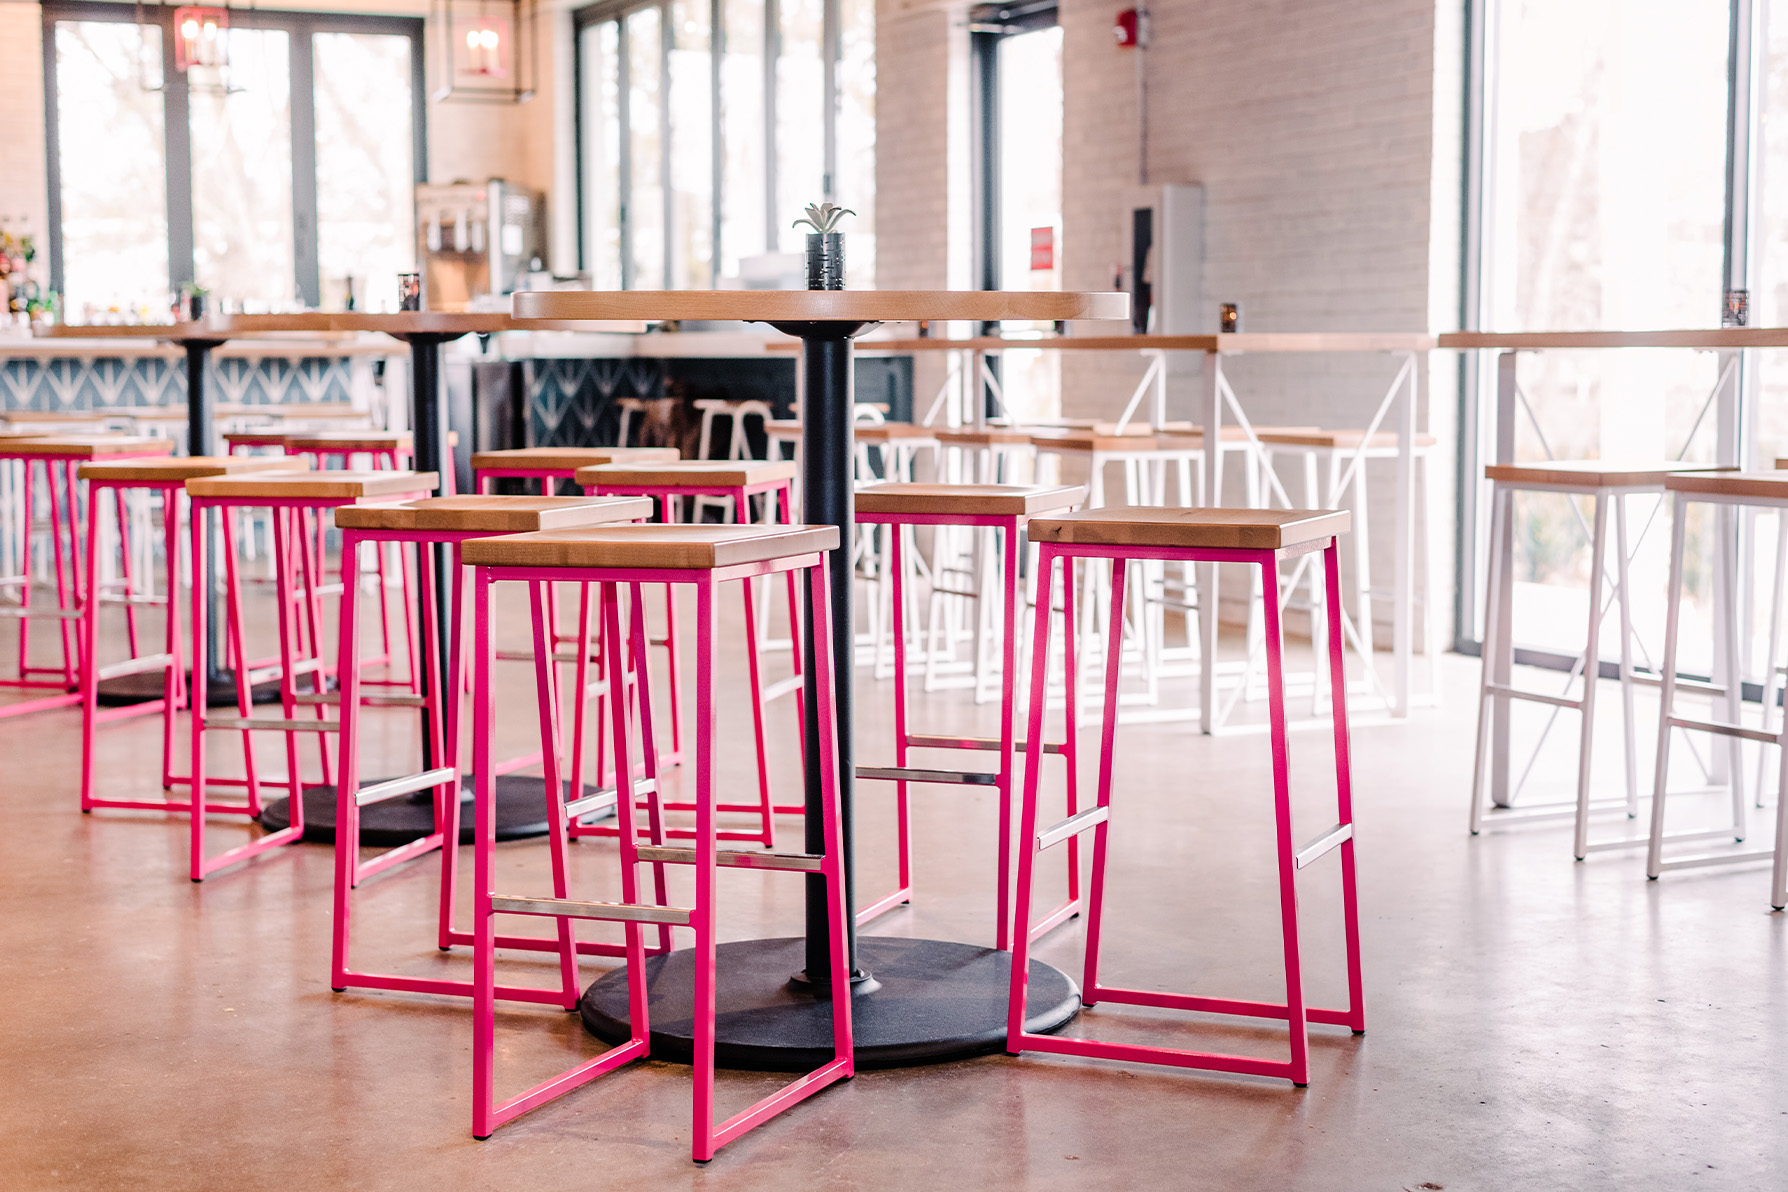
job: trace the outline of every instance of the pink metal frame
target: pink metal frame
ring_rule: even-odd
[[[857,523],[892,526],[889,567],[892,578],[892,627],[894,664],[895,767],[906,768],[916,735],[909,730],[903,553],[909,525],[987,526],[1002,531],[1002,602],[1003,621],[1000,732],[998,743],[958,737],[945,744],[936,736],[926,736],[922,749],[998,750],[996,782],[999,803],[997,856],[996,949],[1009,951],[1011,934],[1011,813],[1017,754],[1022,747],[1015,739],[1019,626],[1019,533],[1028,519],[1021,515],[922,514],[866,512],[856,515]],[[897,889],[857,911],[856,922],[861,926],[911,900],[911,822],[908,789],[910,780],[896,779]],[[1041,753],[1059,753],[1066,763],[1066,812],[1071,816],[1078,811],[1077,748],[1075,697],[1077,686],[1072,637],[1068,634],[1068,708],[1063,741],[1041,746]],[[1064,902],[1031,928],[1031,938],[1038,938],[1080,912],[1079,840],[1070,839],[1067,855],[1067,896]],[[1074,596],[1071,590],[1065,595],[1068,624],[1073,624]],[[1047,614],[1047,604],[1038,601],[1039,616]],[[1031,733],[1026,742],[1040,740],[1041,733]]]
[[[666,652],[666,665],[670,680],[667,687],[671,744],[669,752],[660,755],[660,763],[667,766],[681,765],[682,748],[681,727],[681,699],[682,689],[676,605],[673,588],[664,588],[666,632],[663,639],[649,639],[649,644],[662,646]],[[576,467],[532,467],[499,466],[474,469],[474,485],[479,494],[491,494],[493,481],[500,479],[538,479],[541,496],[557,496],[557,481],[575,481]],[[548,586],[549,615],[555,646],[577,640],[560,632],[555,587]],[[591,825],[574,822],[570,828],[573,839],[585,835],[608,836],[615,833],[603,825]],[[599,759],[604,756],[601,744],[603,718],[599,704],[597,722]],[[583,738],[581,719],[574,738],[580,751]],[[581,628],[585,650],[590,649],[586,623]],[[581,598],[581,607],[587,613],[589,597],[586,589]],[[600,781],[607,781],[605,772]]]
[[[230,728],[213,731],[239,731],[243,743],[250,814],[258,814],[260,781],[254,764],[250,732],[279,730],[285,738],[286,779],[267,783],[287,788],[290,826],[213,856],[206,856],[206,815],[195,813],[209,784],[205,772],[205,709],[195,706],[191,720],[191,799],[190,878],[197,882],[214,872],[303,838],[303,777],[297,741],[298,731],[326,734],[337,730],[340,722],[327,717],[323,703],[308,704],[316,713],[315,728],[283,728],[298,721],[300,694],[322,695],[327,674],[321,577],[320,534],[313,534],[306,515],[321,523],[322,513],[353,501],[340,499],[254,496],[191,498],[193,675],[207,674],[205,593],[209,582],[207,544],[210,509],[221,509],[227,602],[235,632],[230,643],[236,664],[237,717],[251,717],[250,671],[241,635],[242,615],[230,509],[265,508],[272,510],[279,636],[279,677],[283,715],[266,728]],[[332,782],[327,742],[319,735],[318,748],[323,783]],[[296,682],[301,674],[313,675],[314,692],[299,693]],[[392,499],[426,495],[421,489],[409,494],[392,494]]]
[[[135,626],[134,605],[126,604],[127,635],[131,658],[117,673],[144,673],[158,668],[164,672],[163,694],[160,699],[100,712],[97,697],[102,668],[98,664],[98,618],[101,602],[96,596],[84,602],[80,629],[82,668],[81,699],[83,710],[81,796],[81,811],[109,808],[190,812],[190,800],[133,800],[96,797],[95,729],[100,724],[159,712],[162,716],[162,789],[175,785],[173,766],[176,713],[188,706],[178,595],[180,576],[180,507],[185,498],[183,480],[106,480],[89,481],[89,523],[85,551],[87,575],[96,575],[100,522],[105,504],[103,491],[113,489],[119,526],[126,525],[123,489],[147,489],[161,492],[167,581],[164,603],[165,623],[161,661],[142,655]],[[206,810],[222,813],[240,813],[246,810],[241,804],[211,804]],[[129,538],[121,531],[120,552],[129,559]],[[126,598],[135,595],[126,563]]]
[[[1029,935],[1016,932],[1010,991],[1007,1052],[1016,1056],[1025,1050],[1284,1078],[1302,1087],[1308,1080],[1308,1022],[1347,1026],[1357,1034],[1365,1030],[1353,832],[1350,752],[1346,713],[1338,552],[1334,538],[1282,551],[1108,547],[1046,543],[1041,546],[1038,608],[1049,607],[1058,559],[1063,560],[1067,590],[1073,590],[1076,558],[1103,558],[1112,560],[1111,613],[1115,641],[1123,611],[1127,561],[1135,559],[1247,564],[1260,567],[1265,617],[1276,832],[1286,1002],[1272,1003],[1165,993],[1101,985],[1098,970],[1121,658],[1115,649],[1107,659],[1097,803],[1086,812],[1039,832],[1037,814],[1040,756],[1028,754],[1021,814],[1017,921],[1028,922],[1034,861],[1041,849],[1090,829],[1095,832],[1082,989],[1083,1005],[1109,1002],[1288,1022],[1290,1060],[1041,1035],[1025,1030]],[[1293,842],[1283,667],[1279,559],[1323,551],[1338,817],[1338,824],[1300,849]],[[1349,1008],[1342,1010],[1306,1007],[1302,985],[1296,891],[1296,872],[1338,847],[1340,851]],[[1041,738],[1045,706],[1049,617],[1036,618],[1028,738]]]
[[[356,661],[358,627],[351,586],[343,591],[339,672],[342,676],[341,757],[337,825],[353,823],[352,832],[337,830],[331,987],[339,992],[351,987],[472,996],[473,982],[416,978],[351,968],[352,889],[374,874],[439,848],[441,863],[437,943],[442,950],[475,943],[474,933],[453,928],[459,873],[457,843],[461,833],[458,778],[462,681],[467,663],[463,650],[463,573],[459,545],[468,539],[491,536],[488,531],[416,531],[345,529],[343,551],[358,549],[359,543],[448,544],[452,552],[448,679],[444,680],[436,648],[437,630],[429,623],[424,633],[429,692],[446,694],[444,707],[431,698],[426,711],[433,757],[456,773],[454,779],[431,789],[435,792],[435,832],[362,864],[359,847],[344,843],[358,840],[359,806],[346,792],[358,790],[358,709],[361,703]],[[544,787],[555,880],[562,888],[567,865],[565,843],[569,834],[559,763],[562,750],[556,710],[560,697],[556,666],[546,668],[542,710],[542,750],[493,765],[493,777],[541,763],[547,771]],[[495,996],[575,1008],[575,992],[504,985]],[[562,942],[555,938],[509,935],[497,937],[499,948],[557,952]],[[419,574],[428,609],[434,608],[434,574],[431,552],[423,551]],[[577,940],[578,954],[621,956],[618,945]],[[589,690],[587,654],[580,665],[578,690]],[[573,751],[574,760],[581,750],[582,712],[580,703],[578,744]],[[654,795],[648,807],[655,824],[659,814]],[[582,767],[575,759],[568,773],[579,775]]]
[[[720,812],[755,816],[756,829],[720,829],[720,840],[757,842],[769,848],[775,845],[775,814],[800,815],[805,810],[801,804],[776,804],[773,800],[765,718],[766,703],[785,694],[793,694],[798,722],[802,717],[803,693],[800,620],[801,612],[796,579],[791,571],[785,577],[791,648],[791,676],[770,685],[763,681],[754,584],[743,585],[742,595],[756,755],[758,799],[756,803],[725,803],[716,808]],[[749,485],[730,486],[695,483],[693,475],[688,483],[674,485],[604,484],[594,490],[599,495],[644,496],[656,499],[662,512],[667,510],[669,499],[706,496],[732,500],[738,524],[750,524],[750,497],[762,495],[767,499],[766,517],[771,524],[791,524],[793,517],[791,483],[784,479]],[[577,834],[612,835],[614,830],[605,825],[575,828]],[[666,810],[694,810],[688,803],[666,803]],[[688,836],[688,829],[672,829],[672,837]],[[677,635],[674,621],[667,634],[673,641]],[[673,684],[673,716],[676,708],[675,688]],[[672,520],[665,511],[662,520]]]
[[[421,694],[420,653],[417,646],[412,558],[404,554],[400,579],[409,671],[407,678],[396,680],[366,680],[370,685],[402,687],[412,694]],[[297,453],[319,471],[327,469],[332,461],[338,461],[342,470],[351,468],[355,456],[365,456],[371,461],[373,470],[395,470],[409,466],[413,453],[408,447],[386,450],[324,451],[306,450]],[[386,664],[391,660],[391,632],[388,601],[381,600],[379,606],[381,653],[359,660],[362,666]],[[314,551],[320,561],[324,554],[324,540],[329,527],[325,519],[316,519]],[[385,556],[382,551],[375,555],[375,569],[382,592],[386,583]],[[452,466],[442,469],[443,493],[452,495]],[[345,584],[348,573],[344,564],[342,575]],[[349,558],[344,549],[341,557],[344,561]]]
[[[721,1123],[714,1122],[717,871],[721,864],[714,779],[716,596],[720,584],[806,568],[814,609],[816,681],[825,712],[818,717],[818,740],[806,744],[820,755],[825,851],[816,861],[830,909],[832,983],[835,989],[849,989],[840,825],[825,555],[818,553],[711,571],[659,569],[476,568],[474,740],[476,831],[474,1074],[473,1133],[483,1139],[505,1122],[650,1052],[643,924],[672,922],[693,929],[695,937],[695,1036],[692,1158],[701,1163],[712,1158],[719,1147],[836,1081],[854,1076],[849,996],[833,999],[834,1059]],[[624,904],[546,903],[539,909],[498,911],[493,907],[494,781],[489,758],[493,733],[491,587],[498,581],[524,581],[532,584],[537,674],[547,670],[545,613],[537,589],[548,582],[569,581],[602,585],[603,658],[621,659],[623,642],[615,584],[634,586],[629,644],[639,689],[640,730],[646,785],[656,789],[657,765],[649,721],[645,635],[637,584],[692,584],[696,589],[697,655],[694,847],[679,858],[694,868],[694,908],[639,905],[637,811],[631,786],[618,816]],[[558,921],[565,986],[575,990],[575,953],[570,947],[572,917],[623,921],[630,994],[631,1039],[501,1103],[494,1094],[496,913],[545,913]],[[630,775],[634,769],[627,700],[611,700],[615,775]]]
[[[80,652],[81,634],[74,622],[80,618],[87,598],[88,577],[83,575],[82,506],[83,486],[78,477],[79,465],[92,461],[87,456],[0,451],[0,460],[20,460],[25,464],[20,503],[21,574],[17,578],[23,608],[17,620],[18,673],[16,677],[0,678],[0,688],[51,689],[58,693],[0,706],[0,719],[80,704],[84,660]],[[35,515],[34,466],[42,462],[50,522],[49,526],[56,579],[56,607],[52,613],[31,613],[31,530]],[[48,616],[57,619],[63,658],[58,666],[33,665],[30,652],[30,622]],[[161,452],[143,451],[106,455],[108,461],[161,456]],[[134,611],[128,617],[134,654],[135,624]],[[117,495],[122,525],[123,496]],[[125,573],[127,590],[129,585],[127,547]]]

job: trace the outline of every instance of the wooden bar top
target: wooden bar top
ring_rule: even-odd
[[[1711,328],[1707,329],[1618,331],[1450,332],[1439,336],[1440,347],[1450,349],[1509,349],[1513,350],[1647,348],[1683,348],[1708,350],[1777,347],[1788,347],[1788,328]]]
[[[1129,317],[1129,295],[1115,292],[1009,291],[792,290],[657,290],[524,292],[512,296],[516,320],[613,320],[617,319],[750,321],[773,323],[831,321],[849,322],[1034,320],[1121,319]]]

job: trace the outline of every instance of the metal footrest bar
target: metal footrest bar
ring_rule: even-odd
[[[1775,854],[1773,849],[1764,849],[1725,854],[1707,854],[1661,860],[1657,866],[1660,872],[1680,869],[1709,867],[1722,865],[1772,860]]]
[[[310,720],[232,716],[203,718],[203,730],[255,730],[297,732],[337,732],[340,728],[339,722],[331,720]]]
[[[1710,840],[1724,838],[1740,840],[1732,827],[1717,829],[1671,834],[1664,837],[1666,843]],[[1615,851],[1622,849],[1644,847],[1650,843],[1648,837],[1634,837],[1586,843],[1584,847],[1586,853],[1592,852]]]
[[[356,805],[363,807],[393,798],[457,781],[458,772],[456,767],[440,767],[420,773],[392,779],[360,788],[355,795]]]
[[[999,738],[959,737],[919,734],[908,734],[907,745],[912,748],[938,748],[972,750],[997,750],[1002,746]],[[1063,754],[1065,746],[1063,742],[1045,742],[1044,754]],[[1013,746],[1018,754],[1027,752],[1028,742],[1016,741]]]
[[[1535,805],[1531,807],[1492,808],[1485,811],[1483,817],[1485,824],[1492,822],[1543,822],[1574,818],[1577,813],[1575,801]],[[1628,806],[1624,799],[1609,798],[1591,801],[1588,812],[1593,815],[1615,813],[1627,814]]]
[[[1097,826],[1109,822],[1109,807],[1096,806],[1080,812],[1037,832],[1037,849],[1043,850]]]
[[[605,811],[615,808],[618,802],[615,791],[610,788],[568,802],[565,807],[565,814],[571,820],[598,811]]]
[[[802,689],[805,678],[801,675],[794,675],[770,684],[763,689],[762,696],[766,702],[775,700]]]
[[[856,778],[891,781],[906,781],[941,784],[989,786],[997,785],[999,774],[993,773],[931,769],[912,767],[883,767],[857,766]]]
[[[22,618],[40,618],[70,620],[79,620],[82,615],[81,611],[73,609],[50,608],[36,609],[23,606],[6,605],[0,607],[0,617],[17,619]]]
[[[1185,995],[1097,985],[1082,999],[1089,1005],[1099,1002],[1138,1005],[1194,1012],[1280,1020],[1289,1019],[1289,1009],[1282,1003]],[[1350,1026],[1353,1017],[1345,1010],[1306,1007],[1305,1018],[1311,1022],[1332,1025]]]
[[[673,926],[691,926],[691,909],[656,905],[552,899],[537,899],[509,896],[492,896],[491,909],[496,913],[566,917],[607,921],[665,924]]]
[[[748,852],[737,850],[717,850],[716,862],[719,866],[749,869],[821,872],[824,860],[823,856],[810,854]],[[642,846],[637,849],[637,860],[644,862],[693,865],[697,863],[696,851],[692,849],[657,846]]]
[[[362,694],[359,701],[363,706],[386,707],[427,707],[429,703],[428,697],[417,695]],[[306,706],[339,706],[342,701],[338,692],[300,693],[293,698],[295,703]]]
[[[136,674],[165,669],[173,663],[174,656],[170,653],[160,653],[126,660],[98,668],[97,677],[99,681]]]
[[[1666,719],[1669,727],[1735,737],[1767,744],[1777,744],[1781,738],[1780,732],[1684,717],[1671,716]]]
[[[1295,867],[1301,870],[1314,862],[1353,836],[1353,825],[1350,823],[1340,824],[1320,835],[1294,854]]]
[[[361,988],[467,997],[473,994],[473,982],[459,980],[414,978],[350,971],[343,975],[343,984],[334,988],[337,993],[350,988]],[[564,996],[561,991],[518,986],[496,985],[495,996],[500,1000],[557,1006],[562,1004]]]
[[[1492,694],[1574,710],[1580,709],[1582,705],[1581,699],[1557,696],[1521,689],[1508,685],[1491,683],[1486,686],[1486,691]]]

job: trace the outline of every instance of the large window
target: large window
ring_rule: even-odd
[[[1479,327],[1500,331],[1705,328],[1719,326],[1727,243],[1726,159],[1730,17],[1728,0],[1493,0],[1482,7],[1488,28],[1486,69],[1492,73],[1482,130],[1485,157]],[[1518,459],[1713,460],[1715,419],[1704,416],[1724,364],[1716,354],[1668,350],[1525,352],[1517,365],[1522,402],[1515,445]],[[1529,495],[1516,499],[1515,615],[1524,645],[1566,653],[1580,649],[1589,580],[1585,509],[1566,495]],[[1636,564],[1635,592],[1663,593],[1666,535],[1654,528]],[[1652,520],[1636,501],[1630,510],[1639,525]],[[1685,633],[1684,644],[1705,641],[1705,634]]]
[[[828,198],[858,213],[847,222],[850,282],[858,287],[874,284],[874,4],[870,0],[625,0],[588,7],[577,14],[581,262],[598,288],[704,288],[734,284],[778,284],[800,267],[793,256],[803,247],[800,230],[789,226],[806,204]]]
[[[395,274],[415,267],[413,185],[423,177],[420,20],[232,9],[227,33],[228,69],[175,68],[173,7],[54,2],[44,4],[46,43],[53,48],[46,80],[50,158],[52,287],[62,292],[71,319],[161,318],[169,308],[172,290],[191,282],[212,292],[215,304],[253,311],[303,305],[341,309],[351,293],[361,309],[395,308]]]

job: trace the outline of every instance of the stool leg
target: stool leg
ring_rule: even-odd
[[[85,664],[81,669],[82,719],[81,755],[82,761],[80,804],[83,812],[90,812],[93,805],[94,775],[94,732],[97,713],[98,656],[97,651],[97,627],[99,604],[96,590],[95,597],[83,603],[80,624],[81,649]],[[90,529],[86,541],[88,574],[96,574],[99,527],[96,523]],[[91,501],[89,508],[91,517],[97,524],[100,518],[101,501]],[[121,517],[123,510],[121,501],[118,506]],[[137,653],[133,641],[132,656]],[[28,605],[29,595],[26,591],[25,596]]]
[[[1619,648],[1619,678],[1622,701],[1623,729],[1623,752],[1628,818],[1636,818],[1638,814],[1637,754],[1635,692],[1631,644],[1632,630],[1627,505],[1627,495],[1617,493],[1612,496],[1615,515],[1617,604],[1620,637]]]
[[[555,899],[567,899],[569,892],[566,860],[565,783],[560,767],[562,741],[559,723],[558,694],[554,680],[556,670],[543,595],[544,581],[529,581],[529,592],[533,626],[533,645],[536,662],[536,693],[544,774],[543,787],[548,818],[552,878]],[[563,1009],[576,1010],[578,1000],[576,957],[571,920],[565,916],[555,916],[559,949]],[[620,781],[627,782],[627,776],[618,774]]]
[[[166,562],[167,581],[165,587],[165,649],[171,658],[164,679],[162,789],[167,790],[173,786],[173,761],[175,746],[176,713],[182,708],[193,705],[190,694],[193,687],[204,690],[202,677],[196,676],[192,688],[187,685],[184,674],[180,609],[180,506],[183,494],[175,490],[164,492],[164,555]]]
[[[1762,727],[1768,729],[1773,718],[1778,680],[1783,608],[1784,583],[1788,578],[1788,509],[1778,509],[1777,514],[1778,530],[1776,544],[1767,651],[1764,670],[1765,681],[1762,696]],[[1764,776],[1767,768],[1759,764],[1754,804],[1758,809],[1764,806]]]
[[[751,712],[755,743],[758,796],[759,838],[766,847],[773,847],[774,823],[769,771],[768,742],[765,723],[763,687],[755,595],[753,590],[755,581],[748,578],[740,583],[743,599],[744,627],[751,694]],[[742,494],[737,498],[739,524],[749,524],[749,516],[745,498]]]
[[[1603,575],[1603,564],[1606,554],[1608,495],[1599,493],[1593,497],[1594,513],[1590,568],[1588,624],[1583,668],[1584,686],[1581,704],[1580,749],[1577,784],[1577,804],[1574,827],[1574,855],[1579,862],[1586,857],[1596,697],[1599,680],[1600,641]]]
[[[31,581],[35,511],[34,472],[33,461],[27,459],[22,462],[21,531],[19,540],[21,605],[28,610],[32,599]],[[29,616],[21,615],[17,622],[17,652],[20,679],[28,678],[31,669],[29,661]]]
[[[130,518],[126,507],[124,489],[114,487],[113,492],[118,528],[122,589],[124,596],[128,646],[132,657],[140,656],[136,608],[131,598],[136,594],[131,555]],[[97,561],[90,549],[87,570],[91,587],[90,600],[96,604],[100,601],[96,567]],[[98,500],[90,493],[89,505],[91,510]],[[92,533],[97,532],[98,518],[95,519]],[[95,655],[87,654],[90,666]]]
[[[1778,767],[1777,810],[1773,859],[1772,864],[1770,904],[1775,911],[1782,911],[1788,904],[1788,797],[1783,796],[1788,790],[1788,725],[1778,737],[1779,762]]]
[[[443,757],[445,764],[460,770],[462,693],[466,690],[461,677],[467,677],[464,635],[465,607],[464,567],[461,562],[460,546],[456,541],[451,548],[452,618],[449,630],[449,679],[438,689],[445,699]],[[456,904],[460,821],[460,788],[457,784],[446,798],[442,823],[443,836],[437,934],[437,947],[443,951],[450,950],[454,909]]]
[[[1660,711],[1650,828],[1647,855],[1647,877],[1655,881],[1661,872],[1669,757],[1672,728],[1670,724],[1677,679],[1676,663],[1684,560],[1688,500],[1679,492],[1674,502],[1670,576],[1667,588],[1667,608],[1661,678]]]
[[[494,1085],[495,931],[491,905],[495,818],[495,778],[493,770],[491,673],[494,661],[491,634],[489,573],[481,568],[475,572],[473,729],[474,779],[474,957],[473,1136],[487,1139],[496,1126]]]
[[[234,545],[234,527],[227,510],[218,510],[225,570],[226,647],[234,655],[230,661],[235,682],[238,715],[247,716],[252,712],[253,699],[245,637],[246,626]],[[258,769],[250,735],[246,731],[241,734],[244,763],[248,814],[258,817],[261,809]],[[193,715],[202,719],[208,698],[208,671],[195,657],[193,686],[195,693]],[[194,589],[201,588],[196,556],[194,566]],[[270,549],[270,561],[285,557],[275,547]],[[192,510],[195,525],[204,518],[200,511]],[[271,527],[279,510],[269,510]],[[201,628],[195,623],[193,632],[195,643]]]
[[[1283,687],[1282,632],[1277,558],[1270,554],[1260,565],[1265,626],[1269,711],[1271,733],[1282,936],[1286,977],[1286,1006],[1291,1050],[1290,1079],[1300,1088],[1308,1083],[1308,1050],[1306,1010],[1302,985],[1297,902],[1295,844],[1292,834],[1288,748],[1289,744]],[[1105,825],[1099,826],[1101,851]]]
[[[350,890],[357,884],[359,865],[358,746],[360,685],[357,661],[358,634],[357,625],[358,583],[344,583],[340,606],[339,643],[339,752],[336,789],[336,829],[334,845],[334,913],[333,917],[331,987],[336,992],[345,991],[352,905]],[[342,549],[345,557],[356,558],[360,538],[351,530],[344,532]]]
[[[625,669],[621,660],[631,652],[642,674],[645,663],[645,637],[638,585],[631,585],[635,620],[631,651],[624,647],[615,584],[599,584],[602,649],[605,670],[619,674]],[[623,925],[629,977],[630,1043],[644,1054],[649,1051],[649,1003],[641,925],[631,922]],[[622,894],[624,902],[638,903],[636,819],[631,782],[617,782],[618,845],[622,867]],[[610,703],[615,774],[630,774],[633,766],[625,694],[617,693]],[[648,711],[639,720],[646,778],[655,784],[649,799],[653,817],[650,840],[655,846],[663,843],[662,827],[657,818],[657,769]],[[667,903],[663,863],[655,863],[656,901],[660,906]],[[669,951],[669,925],[659,924],[660,952]],[[646,703],[642,689],[641,707]]]
[[[654,846],[663,846],[667,837],[660,786],[661,769],[650,701],[649,670],[647,660],[649,638],[641,586],[633,583],[630,588],[631,633],[633,666],[638,678],[636,687],[640,737],[646,777],[650,785],[647,801],[647,840]],[[668,905],[666,871],[663,862],[653,862],[656,901],[661,905]],[[633,812],[632,788],[617,784],[617,807]],[[669,925],[659,924],[657,954],[671,951],[671,934]],[[624,698],[618,705],[611,701],[611,715],[625,718],[628,708]],[[605,643],[603,659],[624,657],[618,644],[611,655]],[[643,1040],[645,1035],[642,1029],[638,1037]],[[608,598],[615,599],[612,590]]]
[[[905,768],[908,763],[909,742],[908,727],[908,691],[906,665],[905,568],[904,552],[907,527],[895,522],[887,527],[891,532],[889,550],[889,574],[892,590],[892,616],[890,622],[894,658],[893,697],[895,767]],[[904,779],[894,782],[897,856],[897,882],[895,891],[856,911],[855,923],[862,926],[897,906],[911,903],[912,886],[910,852],[911,848],[911,827],[909,785]]]
[[[1506,718],[1508,701],[1492,689],[1502,680],[1497,676],[1505,671],[1503,639],[1507,631],[1503,623],[1504,607],[1497,597],[1507,565],[1496,547],[1503,540],[1505,524],[1508,518],[1510,495],[1501,485],[1493,487],[1485,627],[1481,651],[1482,659],[1476,745],[1469,822],[1471,834],[1476,835],[1482,831],[1486,788],[1494,782],[1490,774],[1496,765],[1494,750],[1507,744],[1507,731],[1496,731]]]
[[[1003,951],[1009,947],[1011,868],[1011,834],[1013,782],[1015,770],[1015,720],[1018,620],[1018,540],[1017,519],[1013,518],[999,530],[1004,539],[1003,562],[1000,748],[998,788],[999,801],[997,867],[998,891],[996,901],[996,949]],[[1028,749],[1041,756],[1044,751],[1044,738],[1040,734],[1029,740]]]
[[[1022,798],[1020,802],[1018,871],[1014,902],[1014,933],[1008,1001],[1008,1054],[1021,1053],[1028,985],[1029,917],[1036,846],[1036,812],[1043,755],[1041,749],[1027,747]],[[1039,614],[1034,620],[1030,694],[1026,733],[1027,741],[1042,741],[1048,681],[1047,665],[1056,553],[1052,544],[1041,545],[1037,594]],[[1073,699],[1071,651],[1065,651],[1070,709]],[[1077,631],[1072,619],[1064,618],[1064,635],[1071,640]],[[1074,575],[1070,564],[1065,581],[1071,589]]]
[[[298,661],[293,628],[285,614],[290,602],[282,592],[280,627],[280,688],[282,715],[288,719],[297,719],[298,707],[295,697],[298,678],[295,672]],[[281,734],[285,747],[289,806],[294,824],[300,822],[304,786],[297,734],[288,730]],[[285,543],[280,541],[280,524],[289,518],[295,532],[289,536],[296,539],[301,533],[303,509],[275,510],[276,550],[285,558]],[[330,782],[326,745],[318,733],[318,747],[323,760],[323,783]],[[314,654],[321,654],[320,636],[312,636],[310,647]],[[281,566],[282,579],[289,584],[291,573],[289,567]],[[318,692],[324,688],[320,667],[316,675]],[[226,539],[229,534],[229,520],[226,516],[224,520]],[[320,705],[316,710],[321,719],[324,710]],[[226,541],[226,556],[232,552]]]
[[[1106,651],[1106,670],[1098,775],[1097,806],[1108,807],[1111,799],[1119,693],[1122,670],[1122,622],[1129,560],[1114,557],[1111,562],[1111,641],[1121,643]],[[1098,970],[1109,825],[1102,823],[1095,828],[1092,868],[1088,891],[1087,928],[1083,974],[1083,1004],[1095,1005],[1099,997]],[[1035,818],[1026,832],[1027,850],[1035,851]]]
[[[189,751],[190,799],[189,822],[189,878],[196,883],[204,878],[205,834],[204,798],[206,777],[203,720],[206,712],[207,630],[205,611],[207,588],[211,582],[206,553],[207,509],[195,508],[192,516],[191,539],[194,578],[192,586],[193,686],[195,692],[190,718]],[[249,715],[245,669],[239,666],[236,672],[239,715]],[[241,734],[245,756],[252,758],[252,748],[247,732]],[[248,770],[250,793],[255,791],[254,770]]]
[[[697,664],[695,770],[696,817],[693,911],[689,922],[695,933],[693,991],[694,1018],[693,1029],[693,1106],[692,1157],[700,1163],[711,1159],[715,1150],[713,1113],[715,1070],[715,904],[717,862],[713,778],[715,612],[713,582],[706,574],[697,581]],[[754,639],[747,646],[755,651]]]
[[[1337,542],[1333,539],[1323,553],[1329,635],[1328,644],[1335,763],[1338,824],[1351,826],[1354,822],[1350,739],[1347,715],[1347,691],[1344,672],[1345,651],[1340,628],[1341,613],[1339,551]],[[1357,1034],[1365,1031],[1362,961],[1358,912],[1355,843],[1351,835],[1340,844],[1344,925],[1346,944],[1349,996],[1348,1026]]]

